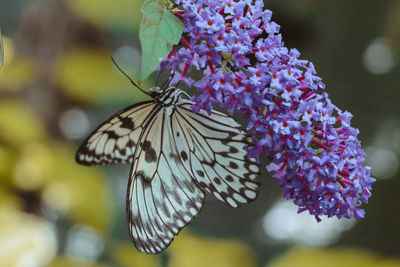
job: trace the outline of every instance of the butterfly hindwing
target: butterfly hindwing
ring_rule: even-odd
[[[204,110],[194,114],[191,108],[192,102],[184,100],[182,104],[177,106],[176,111],[172,117],[171,121],[174,139],[178,150],[180,158],[187,170],[191,172],[197,183],[220,200],[228,204],[233,207],[237,207],[242,204],[247,203],[255,199],[257,195],[258,184],[255,179],[259,173],[259,168],[257,164],[247,158],[247,153],[244,148],[249,142],[248,138],[233,119],[219,112],[213,111],[209,116]]]
[[[98,165],[118,163],[124,163],[131,162],[139,137],[143,129],[145,122],[156,107],[153,101],[146,101],[128,107],[115,114],[98,127],[81,145],[76,155],[76,161],[81,164],[86,165]]]
[[[128,186],[127,209],[127,213],[131,237],[139,251],[155,254],[160,252],[168,246],[183,227],[189,223],[199,213],[205,198],[205,194],[193,180],[192,176],[188,173],[182,164],[177,153],[175,145],[170,135],[169,123],[166,120],[166,115],[160,110],[149,122],[139,142],[141,144],[145,144],[151,143],[151,149],[154,150],[156,157],[148,155],[147,159],[152,162],[146,162],[146,155],[150,149],[143,149],[141,145],[136,152],[135,158],[131,172],[130,181]]]

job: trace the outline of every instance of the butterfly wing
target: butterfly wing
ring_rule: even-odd
[[[118,163],[124,163],[131,162],[139,136],[143,129],[145,122],[154,111],[155,113],[156,105],[153,101],[145,101],[130,106],[122,110],[115,114],[99,126],[82,144],[78,150],[76,156],[76,161],[81,164],[86,165],[100,165]]]
[[[184,167],[177,154],[176,147],[171,136],[166,114],[161,109],[157,114],[150,118],[140,139],[131,171],[127,197],[127,214],[131,238],[139,251],[154,254],[158,253],[165,249],[184,226],[191,222],[194,217],[199,213],[204,201],[205,195]]]
[[[255,162],[248,159],[246,150],[244,149],[245,145],[249,144],[249,139],[244,132],[240,129],[240,125],[230,117],[220,112],[214,111],[209,115],[203,110],[195,114],[191,108],[192,102],[187,100],[183,100],[182,104],[178,105],[175,112],[172,117],[171,121],[174,141],[179,152],[179,156],[186,169],[190,172],[201,187],[212,193],[215,197],[233,207],[237,207],[255,199],[257,195],[258,184],[255,179],[259,173],[259,167]]]

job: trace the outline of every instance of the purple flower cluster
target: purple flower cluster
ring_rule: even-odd
[[[290,50],[285,47],[279,32],[279,25],[271,21],[271,11],[263,9],[263,1],[239,0],[175,0],[176,7],[182,8],[174,13],[184,21],[185,28],[180,47],[174,49],[161,65],[163,69],[175,70],[175,74],[172,83],[183,81],[190,86],[194,86],[201,93],[199,97],[193,99],[195,103],[193,109],[197,111],[202,108],[210,111],[212,107],[219,106],[227,108],[231,114],[236,111],[244,115],[249,122],[247,129],[254,134],[254,146],[248,148],[249,156],[258,159],[262,151],[273,161],[267,167],[279,181],[286,199],[293,199],[300,212],[307,210],[319,220],[322,215],[361,219],[365,216],[360,204],[367,203],[371,193],[371,185],[375,180],[370,177],[370,167],[363,166],[365,155],[357,138],[358,130],[350,126],[351,113],[342,111],[332,104],[324,90],[324,85],[316,73],[312,63],[299,59],[300,53],[295,49]],[[202,78],[196,82],[188,75],[192,68],[202,72]]]

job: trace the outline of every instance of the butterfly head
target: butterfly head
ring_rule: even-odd
[[[155,99],[162,94],[164,90],[157,86],[158,87],[153,87],[149,89],[149,93],[152,98]]]
[[[165,89],[163,89],[159,87],[152,87],[154,88],[150,88],[149,92],[151,97],[157,102],[164,106],[176,105],[184,94],[185,94],[185,92],[178,88],[174,87],[169,87]]]

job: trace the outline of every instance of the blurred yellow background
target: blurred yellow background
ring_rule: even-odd
[[[4,63],[0,72],[0,266],[38,266],[67,267],[71,266],[172,267],[264,267],[400,266],[399,230],[400,216],[397,211],[399,202],[400,112],[399,106],[400,6],[398,1],[357,0],[352,1],[312,0],[265,1],[266,7],[274,11],[273,19],[282,26],[282,34],[287,46],[299,48],[303,58],[312,61],[327,86],[327,90],[336,106],[354,113],[353,125],[360,129],[360,138],[367,153],[368,164],[372,166],[373,176],[377,178],[370,204],[366,206],[366,218],[360,222],[324,218],[318,225],[309,214],[297,214],[294,204],[282,200],[280,187],[266,172],[258,179],[263,184],[260,197],[254,202],[236,211],[209,197],[199,217],[181,233],[166,251],[154,257],[137,252],[129,238],[125,215],[125,198],[129,166],[94,167],[90,168],[77,165],[74,159],[77,146],[96,125],[116,111],[130,104],[147,99],[111,64],[111,55],[134,80],[138,80],[140,65],[140,50],[138,36],[141,0],[1,0],[0,5],[0,23],[4,44]],[[150,79],[143,87],[153,86],[155,82]]]

